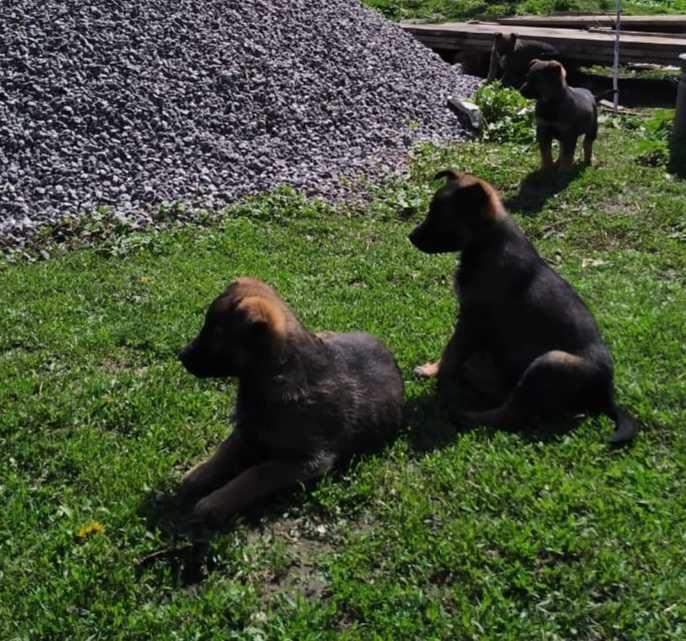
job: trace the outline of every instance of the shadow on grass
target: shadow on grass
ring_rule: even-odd
[[[169,569],[174,583],[180,587],[188,589],[202,583],[215,568],[215,560],[212,550],[214,540],[233,531],[239,519],[253,529],[266,528],[283,519],[285,513],[303,513],[306,509],[308,491],[316,484],[316,480],[278,493],[266,498],[245,511],[235,515],[222,526],[211,528],[192,523],[193,502],[180,502],[176,495],[176,487],[167,482],[149,493],[140,504],[138,512],[145,519],[148,530],[157,530],[164,543],[163,547],[138,560],[136,570],[138,575],[157,564],[163,564]]]
[[[463,402],[441,403],[436,394],[430,392],[424,395],[410,400],[406,406],[406,420],[409,424],[408,440],[413,451],[420,456],[451,445],[464,433],[479,431],[489,437],[503,431],[517,434],[524,440],[530,442],[555,443],[579,427],[585,416],[566,417],[540,424],[530,424],[522,428],[494,428],[481,426],[467,427],[462,426],[450,418],[454,412],[467,409],[480,411],[492,408],[494,405],[465,387],[457,386],[455,397]]]
[[[285,513],[311,517],[316,510],[308,499],[309,491],[319,482],[315,480],[265,498],[248,510],[234,516],[221,528],[209,528],[194,524],[191,518],[194,502],[184,503],[176,499],[176,485],[166,480],[147,495],[139,506],[138,513],[145,519],[147,528],[158,532],[163,542],[162,547],[138,560],[135,570],[139,576],[145,571],[159,565],[171,575],[173,582],[181,588],[190,589],[200,584],[216,569],[213,541],[233,531],[239,519],[253,530],[269,528],[284,520]],[[493,428],[461,428],[449,419],[450,411],[443,408],[432,390],[407,400],[404,411],[404,427],[398,437],[406,438],[415,456],[420,458],[433,451],[453,445],[462,433],[479,429],[488,439],[501,430]],[[555,442],[578,426],[580,419],[570,419],[550,425],[517,431],[524,439],[539,442]],[[463,401],[462,408],[483,409],[493,405],[464,387],[456,396]],[[329,474],[335,479],[344,475],[358,461],[357,457],[347,465],[342,465]]]
[[[571,172],[561,172],[557,170],[537,170],[527,175],[520,185],[518,193],[504,202],[507,209],[512,212],[532,215],[539,212],[550,198],[563,190],[575,179],[583,173],[586,167],[577,163]]]

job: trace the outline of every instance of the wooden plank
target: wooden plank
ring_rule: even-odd
[[[565,29],[526,27],[514,27],[497,23],[468,22],[464,23],[419,24],[408,24],[402,26],[420,41],[431,48],[452,51],[472,50],[477,51],[489,51],[492,45],[494,34],[498,32],[507,33],[515,33],[523,40],[536,40],[548,43],[556,47],[562,57],[581,62],[590,62],[598,64],[611,64],[613,56],[614,34]],[[648,62],[667,65],[676,64],[679,54],[686,53],[686,38],[670,38],[631,34],[622,36],[620,55],[622,63],[633,62]]]
[[[647,36],[655,38],[669,38],[686,39],[686,33],[682,34],[678,34],[663,32],[654,32],[630,30],[622,28],[621,33],[622,36],[628,35]],[[614,27],[589,27],[588,32],[609,33],[614,34]]]
[[[530,16],[517,16],[499,19],[495,21],[503,25],[579,29],[602,26],[613,27],[615,22],[615,14],[588,14],[586,15]],[[622,22],[629,30],[644,31],[674,32],[682,35],[686,34],[686,15],[631,16],[622,15]]]
[[[615,110],[614,103],[610,101],[602,98],[599,102],[600,108],[614,113],[630,115],[639,113],[637,110],[628,108],[620,105]]]

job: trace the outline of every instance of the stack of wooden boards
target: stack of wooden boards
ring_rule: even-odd
[[[585,64],[610,65],[613,59],[615,15],[597,15],[534,16],[505,18],[495,22],[454,22],[439,24],[404,24],[404,28],[415,36],[419,41],[442,54],[490,52],[495,32],[516,33],[521,40],[535,40],[552,44],[566,59]],[[621,31],[621,63],[652,63],[662,65],[677,65],[679,54],[686,53],[686,15],[671,16],[626,16],[622,18]]]

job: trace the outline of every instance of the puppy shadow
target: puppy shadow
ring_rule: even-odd
[[[177,484],[167,479],[151,490],[139,504],[138,514],[144,518],[147,530],[156,532],[161,542],[158,547],[136,561],[135,572],[139,579],[147,572],[156,570],[171,578],[175,585],[187,591],[194,591],[217,567],[217,558],[222,556],[213,552],[219,538],[235,531],[238,524],[245,525],[252,531],[267,529],[284,520],[285,515],[313,516],[317,509],[308,498],[318,481],[314,480],[269,496],[245,511],[233,516],[224,526],[211,528],[192,522],[193,502],[183,502],[177,498]],[[524,430],[507,430],[479,427],[463,428],[450,419],[450,408],[440,405],[434,387],[421,395],[408,399],[404,409],[403,428],[397,437],[406,438],[411,449],[418,458],[452,445],[466,432],[478,430],[488,439],[500,431],[514,431],[527,441],[548,442],[559,440],[579,425],[581,418],[560,421],[540,427],[535,426]],[[487,409],[492,404],[465,387],[458,387],[461,403],[454,406],[475,409]],[[356,457],[329,473],[334,479],[339,478],[358,461]],[[383,450],[369,453],[383,455]]]
[[[496,434],[504,432],[518,435],[523,441],[531,443],[558,443],[566,436],[578,428],[586,417],[582,416],[565,417],[543,423],[530,423],[525,426],[511,427],[466,426],[460,425],[458,420],[452,418],[460,411],[468,410],[477,411],[490,409],[495,406],[493,402],[479,395],[467,386],[458,385],[455,401],[451,403],[440,402],[435,390],[428,391],[423,395],[409,400],[406,406],[406,424],[408,424],[407,438],[411,448],[419,457],[436,450],[455,444],[462,434],[479,431],[487,438],[493,438]]]
[[[316,481],[280,492],[264,499],[247,510],[237,514],[220,527],[209,527],[192,522],[193,502],[183,502],[176,497],[176,485],[166,481],[146,495],[139,505],[138,514],[142,516],[149,531],[156,531],[162,542],[162,546],[137,560],[135,571],[139,579],[145,571],[157,567],[162,567],[171,574],[173,583],[183,589],[192,590],[199,586],[216,568],[216,556],[212,550],[218,538],[234,531],[239,523],[247,523],[249,528],[255,530],[267,527],[281,519],[285,513],[301,513],[306,510],[307,492]]]
[[[504,201],[506,207],[509,211],[529,215],[533,215],[539,212],[550,198],[565,189],[570,183],[581,175],[587,169],[584,165],[577,163],[570,172],[562,172],[556,169],[539,169],[532,172],[525,177],[520,185],[518,193],[514,196]]]
[[[406,403],[404,411],[404,421],[406,428],[406,436],[411,449],[416,455],[423,455],[449,446],[455,443],[459,431],[454,424],[450,422],[439,406],[436,394],[432,392],[428,392],[422,395],[409,399]]]

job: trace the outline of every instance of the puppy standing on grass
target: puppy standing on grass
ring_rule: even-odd
[[[418,367],[414,372],[423,376],[438,376],[439,395],[446,402],[455,396],[458,381],[466,382],[492,402],[492,409],[485,411],[461,411],[454,417],[463,425],[517,426],[536,420],[544,421],[577,413],[604,414],[614,420],[616,428],[611,443],[630,441],[638,432],[638,424],[615,405],[612,361],[591,313],[572,287],[548,266],[506,212],[496,192],[489,183],[470,175],[443,170],[436,178],[447,177],[447,183],[434,196],[426,219],[410,235],[411,242],[425,253],[460,251],[461,259],[455,278],[455,286],[460,304],[460,313],[456,328],[439,362]]]
[[[587,166],[592,164],[592,148],[598,132],[598,119],[596,99],[588,89],[571,87],[566,83],[566,72],[562,64],[556,61],[533,60],[520,91],[524,97],[536,100],[536,132],[542,160],[542,169],[551,169],[554,165],[552,155],[552,139],[560,141],[560,151],[559,168],[564,171],[570,171],[573,166],[575,152],[578,138],[584,134],[584,161]]]
[[[393,356],[376,338],[364,333],[311,333],[306,330],[287,305],[271,287],[256,279],[243,277],[231,284],[210,306],[201,332],[180,354],[181,361],[189,372],[199,377],[238,377],[238,388],[234,430],[209,459],[195,466],[184,477],[178,494],[185,500],[203,497],[195,506],[193,519],[210,524],[219,524],[232,514],[246,508],[261,498],[278,490],[320,477],[353,456],[386,446],[400,428],[404,383]]]

